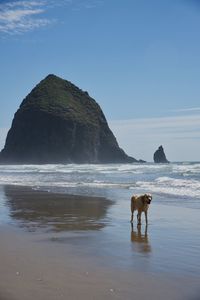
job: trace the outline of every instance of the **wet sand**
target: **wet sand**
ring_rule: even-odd
[[[4,200],[4,205],[0,212],[9,214],[3,218],[0,227],[0,300],[47,299],[131,299],[196,300],[200,299],[199,281],[200,277],[199,262],[199,242],[198,238],[199,222],[199,211],[183,208],[159,205],[152,205],[149,215],[150,223],[147,228],[144,223],[141,227],[129,225],[129,202],[125,200],[116,203],[104,198],[93,198],[33,191],[28,188],[5,186],[1,192],[1,196]]]

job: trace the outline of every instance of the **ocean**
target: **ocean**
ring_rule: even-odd
[[[145,192],[152,193],[158,202],[165,204],[181,205],[187,207],[200,209],[200,162],[184,162],[180,163],[160,164],[147,163],[143,164],[100,164],[96,165],[90,164],[65,164],[33,165],[0,165],[0,185],[11,185],[28,186],[38,190],[42,190],[50,192],[95,196],[103,196],[111,199],[122,198],[129,199],[131,194],[137,194]]]

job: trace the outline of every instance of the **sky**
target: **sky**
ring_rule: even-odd
[[[130,155],[138,159],[152,161],[154,152],[162,143],[169,161],[200,161],[200,4],[200,0],[74,0],[0,0],[0,149],[4,147],[7,132],[10,127],[14,114],[22,101],[35,85],[49,74],[54,74],[72,82],[82,89],[86,91],[99,103],[120,146]]]

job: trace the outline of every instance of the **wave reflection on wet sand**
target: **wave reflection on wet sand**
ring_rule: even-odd
[[[30,231],[34,231],[38,228],[45,228],[48,230],[60,232],[65,231],[99,230],[103,228],[108,221],[106,218],[107,211],[113,202],[104,198],[98,197],[79,196],[63,194],[57,194],[33,190],[27,187],[11,186],[5,186],[4,191],[7,201],[7,205],[9,208],[10,217],[20,225],[18,226],[24,227]]]
[[[130,191],[113,193],[112,201],[102,197],[77,196],[64,194],[46,192],[34,190],[29,187],[5,186],[0,192],[0,199],[4,199],[4,210],[0,209],[0,215],[9,213],[9,222],[16,227],[20,227],[30,232],[31,231],[35,232],[34,239],[52,244],[52,242],[61,248],[71,248],[73,252],[78,256],[88,256],[101,264],[112,267],[116,267],[147,272],[198,276],[200,275],[199,252],[200,242],[198,238],[200,221],[199,218],[199,210],[183,207],[180,206],[180,199],[175,200],[179,202],[179,206],[162,205],[157,203],[161,200],[154,195],[153,199],[149,212],[149,225],[145,228],[145,221],[142,216],[142,226],[138,227],[135,220],[132,228],[130,224]]]

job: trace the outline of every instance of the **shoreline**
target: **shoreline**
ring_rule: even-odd
[[[0,227],[0,260],[1,264],[0,287],[0,300],[35,300],[74,299],[78,300],[95,299],[130,299],[137,298],[141,300],[151,300],[156,299],[169,300],[197,300],[199,292],[199,274],[195,274],[192,268],[190,273],[177,274],[172,270],[168,273],[162,272],[166,267],[166,258],[172,266],[178,257],[179,261],[174,267],[186,267],[179,251],[182,246],[182,237],[177,236],[190,225],[182,218],[191,210],[175,208],[173,214],[170,207],[163,212],[162,208],[155,204],[151,209],[148,231],[145,236],[145,224],[143,224],[140,232],[135,224],[132,232],[129,221],[129,203],[123,201],[115,203],[105,198],[56,194],[45,192],[32,191],[29,187],[18,188],[11,186],[4,190],[11,221],[10,225],[3,222]],[[165,215],[170,212],[171,223],[166,223]],[[194,265],[198,262],[195,257],[191,261]],[[198,214],[193,213],[194,220],[198,219]],[[154,271],[156,265],[162,268]],[[178,220],[176,214],[179,210],[180,215]],[[194,240],[192,235],[187,242]],[[174,246],[175,252],[169,253]],[[177,251],[179,256],[173,257]],[[176,246],[178,238],[180,245]],[[196,231],[191,233],[196,235]]]

